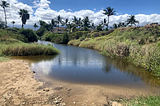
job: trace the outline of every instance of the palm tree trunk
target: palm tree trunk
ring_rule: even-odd
[[[23,24],[22,22],[22,29],[24,25]]]
[[[6,16],[6,12],[5,8],[3,8],[4,10],[5,17],[6,27],[7,25],[7,21]]]
[[[107,28],[108,30],[109,22],[109,17],[108,15],[108,21]]]

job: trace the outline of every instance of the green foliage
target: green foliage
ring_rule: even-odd
[[[47,30],[46,28],[42,27],[40,27],[36,32],[39,37],[42,37],[43,35]]]
[[[13,28],[11,29],[6,30],[4,29],[0,29],[0,37],[4,38],[8,37],[6,38],[12,38],[17,39],[23,42],[27,42],[27,38],[23,35],[16,32],[20,30],[19,29]]]
[[[60,44],[67,44],[69,40],[69,38],[68,33],[60,34],[48,32],[44,34],[43,38],[45,41],[49,41]]]
[[[38,39],[36,33],[31,29],[22,29],[18,32],[23,35],[27,38],[28,43],[29,42],[33,42],[38,41]]]
[[[69,34],[69,40],[76,39],[78,39],[83,36],[86,37],[87,37],[89,32],[87,31],[77,31],[77,32]]]
[[[157,25],[149,25],[151,26],[139,27],[135,27],[117,28],[117,29],[104,32],[93,32],[88,34],[87,37],[91,36],[90,37],[92,38],[85,38],[84,40],[83,36],[76,40],[70,40],[68,44],[84,47],[101,51],[104,54],[111,57],[124,58],[133,63],[136,65],[142,66],[143,67],[150,71],[152,71],[153,74],[157,76],[160,76],[160,27]]]
[[[145,97],[146,96],[142,97],[139,97],[130,101],[126,101],[125,104],[125,106],[160,106],[160,96],[149,96]]]
[[[12,38],[0,38],[0,57],[1,55],[4,59],[4,55],[9,56],[21,56],[36,55],[54,55],[59,53],[59,51],[52,46],[50,45],[47,46],[39,44],[30,44],[24,43]]]

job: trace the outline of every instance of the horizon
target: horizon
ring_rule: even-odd
[[[130,15],[135,15],[136,20],[140,21],[139,26],[143,26],[149,23],[156,23],[154,22],[160,23],[160,11],[160,7],[157,5],[160,4],[160,1],[155,0],[149,1],[151,0],[140,0],[142,1],[136,0],[132,1],[134,0],[129,1],[125,0],[121,1],[117,0],[108,1],[110,0],[104,1],[98,1],[94,0],[90,1],[86,1],[82,0],[81,2],[73,0],[67,0],[69,1],[64,0],[58,1],[60,0],[26,0],[3,0],[6,1],[10,4],[10,7],[6,9],[8,26],[12,27],[13,26],[10,22],[15,21],[15,26],[17,27],[21,27],[21,20],[18,14],[19,9],[24,9],[28,10],[30,14],[30,18],[27,22],[24,28],[33,28],[34,23],[38,23],[39,20],[43,20],[48,23],[52,19],[53,19],[59,15],[64,18],[68,18],[71,19],[75,16],[79,18],[83,18],[87,16],[88,16],[90,20],[97,25],[98,24],[105,18],[107,19],[107,15],[103,15],[103,10],[107,7],[115,8],[113,9],[116,10],[116,15],[110,17],[110,22],[109,26],[112,26],[114,23],[125,22]],[[4,14],[3,9],[4,8],[0,7],[0,14],[3,14],[0,16],[3,21],[4,21]]]

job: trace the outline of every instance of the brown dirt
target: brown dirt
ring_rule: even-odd
[[[125,98],[125,99],[129,99],[141,94],[140,93],[139,90],[124,88],[109,86],[87,85],[77,84],[73,84],[59,81],[51,79],[46,79],[42,76],[37,76],[40,77],[42,82],[35,80],[33,72],[30,69],[28,63],[22,60],[9,60],[11,61],[4,62],[0,62],[0,106],[65,106],[110,106],[110,105],[114,106],[116,105],[120,106],[122,105],[116,102],[111,102],[114,100],[120,101]],[[147,94],[145,91],[141,93],[143,94]]]

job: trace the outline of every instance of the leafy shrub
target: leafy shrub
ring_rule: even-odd
[[[5,36],[9,37],[20,40],[20,41],[24,42],[28,42],[26,37],[24,35],[14,32],[10,30],[2,29],[0,29],[0,37],[5,37]]]
[[[18,32],[23,35],[27,38],[28,43],[29,42],[33,42],[38,41],[38,38],[35,32],[31,29],[22,29]]]
[[[36,33],[39,37],[43,36],[43,34],[48,30],[46,28],[42,27],[40,27],[36,32]]]

